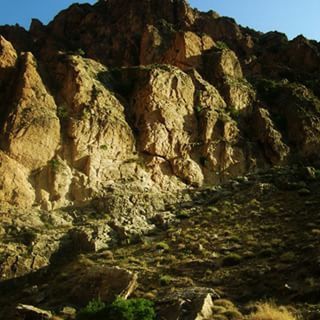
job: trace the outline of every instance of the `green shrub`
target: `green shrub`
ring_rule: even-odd
[[[172,283],[173,279],[170,275],[162,275],[159,280],[161,286],[166,286]]]
[[[106,145],[102,145],[101,144],[100,149],[103,150],[107,151],[108,150],[108,146]]]
[[[121,298],[117,298],[107,309],[107,318],[105,319],[112,320],[151,320],[155,319],[155,313],[154,308],[152,302],[145,299],[132,299],[126,300]]]
[[[222,41],[217,41],[215,44],[216,48],[220,49],[221,50],[229,49],[228,45],[224,42]]]
[[[49,162],[49,164],[53,172],[58,172],[61,166],[61,164],[59,160],[57,159],[51,159]]]
[[[90,301],[87,306],[80,310],[78,314],[77,315],[77,320],[95,320],[104,319],[104,312],[106,308],[106,305],[99,299],[95,299],[91,301]]]
[[[65,105],[61,105],[57,107],[57,115],[60,120],[64,120],[68,118],[68,111],[66,106]]]
[[[154,320],[156,315],[155,314],[154,306],[152,302],[148,300],[144,299],[132,299],[126,300],[122,298],[118,297],[111,305],[107,305],[99,300],[94,300],[90,301],[88,305],[80,311],[77,315],[77,320]]]

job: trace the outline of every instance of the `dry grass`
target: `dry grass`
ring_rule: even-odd
[[[264,303],[262,304],[258,304],[257,307],[257,311],[248,316],[248,320],[297,320],[299,319],[292,314],[289,310],[284,307],[278,307],[272,304],[268,303]]]

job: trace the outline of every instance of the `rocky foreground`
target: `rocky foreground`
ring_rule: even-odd
[[[18,26],[0,26],[0,240],[0,319],[27,319],[26,312],[37,313],[41,308],[64,319],[74,318],[76,311],[95,298],[110,303],[117,297],[141,297],[155,302],[159,319],[242,319],[248,315],[257,301],[273,299],[276,303],[293,306],[297,315],[310,320],[319,318],[318,247],[318,211],[320,131],[320,44],[300,36],[290,41],[280,32],[261,33],[238,25],[233,19],[220,16],[212,11],[205,13],[192,9],[184,0],[101,0],[92,6],[75,4],[60,13],[47,26],[33,19],[29,32]],[[186,301],[188,310],[180,309],[178,301]]]

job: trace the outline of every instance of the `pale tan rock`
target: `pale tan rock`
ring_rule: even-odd
[[[270,117],[268,110],[262,108],[258,108],[255,112],[253,122],[258,139],[263,145],[265,155],[270,162],[275,165],[283,162],[286,158],[289,152],[289,147],[283,142],[281,133],[275,129],[274,125]]]
[[[210,36],[203,34],[201,37],[190,31],[185,32],[176,32],[173,42],[171,46],[165,54],[164,61],[166,63],[174,65],[182,69],[183,70],[187,70],[191,68],[196,68],[202,66],[202,53],[214,47],[214,42]]]
[[[159,302],[160,307],[159,310],[159,315],[161,319],[168,320],[208,320],[212,318],[213,314],[213,302],[212,298],[218,298],[219,296],[214,290],[207,288],[198,287],[178,289],[173,293],[168,294],[164,299]]]
[[[214,47],[214,42],[211,37],[205,34],[200,36],[195,33],[190,31],[182,32],[177,32],[169,29],[160,31],[156,26],[148,25],[145,30],[142,37],[140,53],[140,65],[146,65],[156,63],[170,64],[178,67],[183,70],[187,70],[193,68],[201,67],[203,62],[202,53]]]
[[[217,77],[224,78],[222,77],[239,78],[243,78],[243,75],[242,68],[237,56],[236,56],[235,52],[229,49],[221,49],[223,50],[215,51],[213,54],[210,58],[210,61],[213,63],[212,68],[212,72],[214,72],[214,77],[219,78]]]
[[[64,284],[57,284],[59,288],[58,292],[64,292],[65,301],[81,305],[85,305],[94,298],[98,296],[102,301],[110,303],[118,296],[120,296],[126,299],[132,294],[136,287],[138,278],[137,274],[125,269],[117,267],[110,267],[103,265],[96,264],[83,258],[81,262],[77,261],[77,264],[71,262],[71,265],[64,269],[68,276],[68,281]],[[86,287],[86,291],[82,289]]]
[[[245,79],[231,78],[226,78],[224,82],[223,89],[224,96],[227,103],[233,110],[238,111],[245,110],[251,107],[256,98],[255,92],[249,83]]]
[[[242,175],[246,170],[246,165],[245,150],[242,150],[238,145],[240,132],[235,121],[230,118],[227,114],[215,110],[205,109],[200,113],[200,130],[204,143],[202,151],[205,159],[204,175],[209,183],[219,183],[232,176]]]
[[[28,180],[28,170],[16,161],[7,156],[7,155],[0,150],[0,202],[9,204],[21,207],[31,207],[35,200],[35,194],[33,189],[31,185]]]
[[[204,178],[201,168],[196,162],[191,159],[176,158],[171,161],[171,162],[173,170],[176,176],[180,177],[182,180],[187,182],[188,184],[196,186],[200,186],[203,184]]]
[[[219,92],[216,88],[202,78],[198,72],[194,69],[193,69],[187,73],[192,78],[197,94],[196,93],[195,105],[196,111],[200,112],[203,108],[216,109],[226,109],[226,104]]]
[[[135,147],[135,140],[130,127],[126,121],[124,107],[113,92],[108,87],[108,70],[100,64],[92,60],[82,58],[78,56],[71,56],[67,64],[58,64],[57,69],[63,83],[61,93],[65,102],[60,106],[65,110],[67,123],[68,143],[65,149],[71,151],[70,160],[73,167],[88,176],[93,187],[105,180],[113,179],[113,175],[109,169],[114,166],[119,168],[119,163],[115,164],[116,160],[120,162],[132,157]],[[105,84],[97,79],[106,77]],[[115,173],[119,177],[119,170]]]
[[[207,57],[206,72],[213,85],[217,84],[219,88],[220,92],[228,106],[230,108],[234,110],[245,110],[251,106],[256,97],[253,89],[243,76],[242,68],[239,59],[233,51],[229,49],[224,49],[216,51]]]
[[[70,168],[67,163],[60,158],[61,157],[56,157],[49,162],[49,186],[51,198],[52,200],[57,201],[63,204],[69,191],[73,176]]]
[[[31,53],[27,53],[22,56],[22,65],[16,92],[16,102],[5,123],[4,132],[6,139],[5,146],[11,156],[30,170],[35,170],[45,165],[53,156],[57,148],[60,141],[60,126],[59,121],[56,115],[56,106],[53,98],[48,92],[37,70],[38,66],[36,61]]]
[[[181,179],[176,177],[173,173],[172,167],[169,161],[161,157],[153,156],[152,158],[151,156],[146,159],[146,166],[150,173],[151,178],[158,187],[161,190],[165,191],[170,190],[182,189],[185,185],[181,180]]]
[[[17,61],[17,54],[11,43],[4,38],[4,37],[0,35],[0,86],[9,80],[8,78],[12,72],[15,68]]]
[[[10,42],[5,39],[1,34],[0,36],[0,49],[1,47],[0,54],[0,68],[6,68],[15,67],[15,66],[17,59],[17,55],[16,51]]]
[[[182,155],[188,148],[192,138],[192,134],[196,131],[196,121],[193,103],[195,90],[191,78],[177,68],[167,66],[165,69],[159,68],[153,68],[149,70],[143,71],[145,80],[137,89],[133,99],[134,103],[131,108],[135,121],[135,125],[139,130],[139,141],[140,150],[155,156],[160,156],[166,159],[172,159]]]
[[[44,310],[30,305],[20,304],[17,307],[17,311],[20,317],[17,319],[32,319],[37,320],[52,319],[52,313],[49,311]]]

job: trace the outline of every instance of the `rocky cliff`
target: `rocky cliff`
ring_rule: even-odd
[[[75,4],[63,11],[46,27],[34,19],[28,32],[18,27],[1,27],[0,85],[1,89],[1,200],[13,205],[26,207],[36,205],[49,209],[74,204],[82,204],[102,195],[105,187],[111,184],[124,183],[158,191],[174,190],[187,187],[221,183],[229,178],[254,170],[297,160],[316,161],[320,145],[319,91],[320,45],[301,36],[289,42],[285,35],[275,32],[264,34],[239,26],[230,18],[221,17],[215,12],[202,13],[189,7],[185,1],[110,1],[100,1],[93,6]]]
[[[186,207],[188,216],[196,213],[189,208],[196,206],[205,215],[207,206],[216,201],[223,201],[236,190],[248,202],[252,201],[240,192],[252,181],[263,203],[265,194],[277,195],[276,189],[295,192],[292,198],[309,193],[296,168],[281,171],[275,188],[266,174],[260,184],[254,174],[274,168],[307,165],[303,180],[311,176],[317,189],[320,143],[320,43],[300,36],[290,41],[280,32],[262,33],[240,26],[232,18],[222,17],[212,11],[205,13],[192,8],[183,0],[100,0],[95,5],[75,4],[60,13],[47,26],[33,19],[29,32],[18,26],[0,26],[0,239],[0,280],[22,276],[53,264],[63,256],[105,250],[115,245],[138,241],[155,230],[168,228],[184,215],[180,209]],[[76,268],[92,268],[91,263],[80,261]],[[83,305],[97,293],[92,293],[78,304]],[[50,297],[48,307],[61,304]],[[287,175],[292,176],[293,182],[280,180]],[[230,183],[224,190],[216,185]],[[72,287],[79,280],[72,278]],[[98,274],[105,272],[99,267]],[[298,202],[303,207],[304,199]]]

